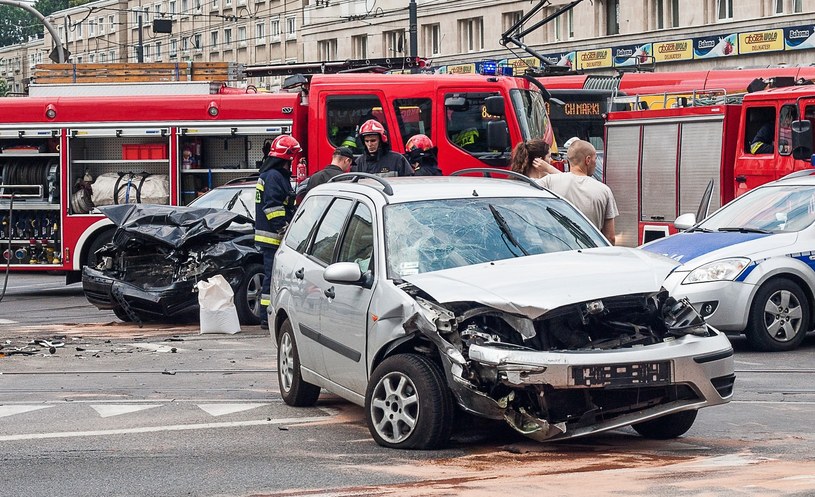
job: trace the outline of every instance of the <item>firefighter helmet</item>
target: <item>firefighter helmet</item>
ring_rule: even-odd
[[[369,119],[363,123],[360,127],[359,131],[359,135],[364,137],[368,135],[377,134],[380,136],[380,140],[384,143],[387,143],[388,141],[387,135],[385,129],[381,123],[374,119]]]
[[[433,144],[430,138],[423,134],[418,134],[411,137],[408,141],[405,148],[406,152],[409,152],[415,149],[419,149],[425,151],[433,148]]]
[[[272,141],[270,150],[267,156],[279,158],[285,160],[292,161],[297,154],[302,151],[302,149],[298,141],[290,135],[280,135]]]

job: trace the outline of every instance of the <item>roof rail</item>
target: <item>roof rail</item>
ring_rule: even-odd
[[[612,104],[629,104],[633,110],[661,109],[730,104],[741,104],[744,93],[729,94],[725,89],[705,89],[703,90],[693,90],[622,96],[614,96],[610,99]],[[654,106],[660,96],[662,100],[660,108]]]
[[[297,74],[332,74],[348,72],[385,72],[391,70],[418,69],[424,67],[429,63],[426,59],[419,57],[405,57],[399,58],[348,59],[343,61],[296,63],[291,63],[267,65],[248,65],[243,67],[243,72],[246,77],[275,76],[285,76]]]
[[[368,178],[380,183],[383,187],[384,193],[389,196],[393,196],[393,190],[390,184],[383,177],[372,174],[360,172],[350,172],[337,175],[330,179],[329,182],[350,181],[354,183],[358,183],[360,179]]]
[[[485,168],[469,168],[456,171],[450,174],[450,176],[458,176],[466,174],[480,173],[485,177],[491,177],[491,174],[497,173],[505,175],[515,179],[523,181],[540,190],[545,190],[545,188],[527,176],[521,173],[515,171],[503,169]]]

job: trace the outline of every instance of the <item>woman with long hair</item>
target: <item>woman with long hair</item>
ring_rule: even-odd
[[[547,174],[561,172],[550,164],[551,157],[549,144],[541,139],[534,139],[527,141],[521,142],[516,145],[512,152],[510,168],[513,171],[518,172],[532,179],[537,179],[546,176]]]

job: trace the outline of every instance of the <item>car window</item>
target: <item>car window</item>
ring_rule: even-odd
[[[536,198],[486,198],[435,200],[389,205],[384,209],[386,264],[389,278],[400,278],[408,275],[522,256],[608,245],[599,232],[569,204],[561,199]]]
[[[358,264],[362,272],[372,269],[371,262],[373,254],[374,244],[372,217],[370,210],[363,204],[358,204],[349,222],[338,256],[337,262],[354,262]]]
[[[719,210],[699,225],[700,228],[715,231],[746,231],[757,230],[771,232],[790,232],[799,231],[811,225],[815,219],[815,187],[809,186],[777,185],[757,188],[739,197]]]
[[[348,199],[335,199],[318,227],[310,253],[316,259],[326,264],[330,264],[333,258],[334,250],[341,232],[352,206],[353,202]]]
[[[238,214],[254,219],[255,186],[253,185],[243,188],[216,188],[199,197],[192,201],[189,205],[199,208],[210,208],[227,209]]]
[[[296,250],[301,253],[305,251],[311,234],[330,201],[332,197],[316,195],[310,197],[298,208],[287,234],[285,241],[286,245]]]

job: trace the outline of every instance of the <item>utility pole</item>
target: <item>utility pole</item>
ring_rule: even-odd
[[[143,20],[141,12],[138,16],[138,32],[137,57],[137,62],[142,64],[144,60],[143,53]]]
[[[409,56],[415,59],[418,55],[417,23],[417,7],[416,0],[410,0],[409,5]],[[417,72],[417,68],[413,68],[410,72]]]

